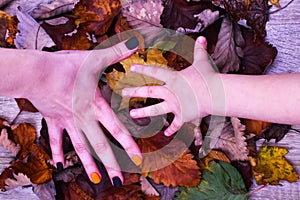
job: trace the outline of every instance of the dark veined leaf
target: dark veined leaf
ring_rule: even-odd
[[[237,170],[231,165],[222,161],[218,162],[212,161],[209,164],[210,170],[202,170],[203,176],[200,184],[196,187],[181,187],[180,191],[175,199],[180,200],[207,200],[216,199],[221,200],[219,199],[234,200],[245,200],[249,198],[249,194],[246,189],[243,181],[241,176]]]

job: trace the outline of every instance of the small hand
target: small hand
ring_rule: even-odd
[[[97,87],[99,75],[106,67],[123,59],[135,52],[138,42],[135,37],[126,42],[122,42],[112,47],[105,49],[89,51],[65,51],[54,53],[45,53],[41,58],[38,64],[43,71],[38,77],[34,78],[35,86],[26,98],[30,100],[41,113],[47,122],[52,153],[53,160],[61,167],[64,162],[64,156],[62,147],[63,129],[66,129],[71,139],[73,145],[91,181],[98,184],[101,180],[101,175],[94,160],[91,150],[87,144],[89,143],[96,154],[104,164],[113,184],[119,186],[123,180],[121,170],[116,159],[109,143],[99,125],[99,121],[122,146],[132,160],[136,165],[140,165],[142,159],[141,152],[125,126],[121,123],[105,100]]]
[[[122,90],[122,95],[126,97],[133,97],[156,98],[163,99],[163,102],[150,106],[142,108],[131,110],[130,115],[134,118],[139,118],[160,115],[168,113],[173,113],[175,116],[173,122],[165,131],[165,135],[169,136],[179,130],[183,123],[191,121],[209,114],[211,109],[210,89],[209,86],[214,80],[216,73],[213,68],[206,50],[207,43],[205,37],[199,37],[195,43],[194,54],[194,61],[192,65],[181,71],[172,71],[165,69],[152,66],[134,65],[131,67],[131,71],[158,79],[166,83],[162,86],[146,86],[134,88],[127,88]]]

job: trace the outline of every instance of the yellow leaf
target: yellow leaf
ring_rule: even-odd
[[[292,165],[288,162],[284,156],[288,153],[288,150],[284,149],[285,148],[274,147],[270,147],[265,146],[261,150],[257,158],[253,168],[254,176],[258,184],[264,184],[279,185],[279,181],[281,180],[285,180],[289,182],[296,182],[298,179],[298,175],[295,171]]]
[[[279,1],[280,0],[269,0],[271,4],[272,4],[278,7],[281,7]]]
[[[1,35],[0,41],[1,46],[4,46],[1,43],[5,42],[9,45],[14,45],[14,40],[18,31],[17,28],[17,19],[4,12],[0,10],[0,25],[1,23],[0,30],[0,37]],[[7,38],[6,32],[8,33],[8,37]],[[5,45],[4,47],[6,47]]]
[[[163,85],[163,82],[147,76],[134,73],[130,72],[131,65],[136,64],[150,65],[159,67],[168,68],[167,65],[168,61],[164,58],[161,51],[155,48],[150,48],[152,49],[148,49],[147,56],[147,62],[137,54],[134,54],[128,58],[120,62],[125,70],[125,73],[114,70],[106,75],[107,81],[109,85],[113,91],[120,95],[123,89],[132,87],[158,85]],[[123,98],[121,104],[120,109],[127,107],[129,102],[129,98]],[[135,101],[145,101],[145,98],[135,98]]]

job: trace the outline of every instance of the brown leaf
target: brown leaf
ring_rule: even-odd
[[[261,137],[264,130],[270,126],[271,124],[272,123],[257,120],[245,119],[241,119],[241,123],[245,125],[246,127],[245,132],[248,133],[252,133],[256,135],[257,137]]]
[[[184,143],[183,143],[177,139],[173,139],[172,137],[168,137],[164,136],[162,132],[161,132],[149,138],[140,138],[137,143],[141,150],[144,154],[142,166],[142,172],[145,177],[149,175],[151,176],[155,183],[162,183],[166,186],[194,186],[198,185],[200,181],[200,177],[201,173],[196,161],[193,159],[193,155],[188,152]]]
[[[251,27],[255,32],[255,40],[257,35],[258,38],[264,38],[266,33],[265,27],[267,22],[269,18],[268,13],[270,7],[267,0],[225,0],[221,3],[223,3],[225,8],[227,12],[229,12],[232,18],[236,21],[241,20],[239,19],[244,19],[247,21],[247,25]]]
[[[165,7],[161,16],[161,23],[164,27],[169,29],[176,30],[179,28],[188,29],[195,29],[195,28],[200,21],[200,25],[201,23],[201,19],[200,19],[196,16],[205,10],[209,9],[212,11],[216,11],[217,9],[218,8],[211,3],[212,2],[206,1],[200,3],[192,2],[188,2],[185,0],[166,0],[163,5]]]
[[[215,160],[219,160],[229,163],[231,162],[229,158],[228,158],[226,154],[225,155],[222,151],[216,150],[211,150],[208,154],[209,157],[215,159]]]
[[[271,124],[268,128],[263,131],[262,136],[264,138],[268,140],[266,141],[269,141],[274,138],[276,143],[280,141],[287,133],[290,130],[291,126],[292,125],[278,124]]]
[[[16,100],[18,106],[21,111],[34,112],[39,112],[29,100],[22,98],[18,98],[14,99]]]
[[[6,187],[5,180],[10,178],[14,178],[13,173],[14,173],[12,169],[10,168],[5,168],[2,172],[0,176],[0,187],[1,191],[4,191],[2,192],[6,191],[5,185]]]
[[[87,34],[85,31],[85,30],[79,28],[76,33],[75,33],[70,36],[64,36],[62,42],[62,50],[87,50],[91,48],[93,44],[93,42],[89,39]]]
[[[245,28],[241,27],[242,33],[245,39],[246,43],[245,48],[243,48],[243,56],[240,71],[239,69],[238,73],[245,74],[263,74],[272,63],[274,60],[277,54],[277,49],[267,42],[263,40],[259,39],[254,40],[254,33],[252,30]]]
[[[121,8],[121,4],[119,0],[81,0],[80,2],[76,4],[74,9],[73,10],[73,14],[76,19],[74,24],[78,25],[88,32],[97,35],[102,35],[106,33],[108,29],[111,25],[116,15],[120,12]]]
[[[244,41],[243,36],[242,38],[240,30],[235,31],[234,25],[233,24],[231,20],[227,17],[226,16],[223,20],[219,34],[217,43],[214,52],[211,56],[221,73],[226,73],[236,71],[238,71],[240,67],[240,58],[238,57],[242,57],[242,51],[241,47],[243,45]],[[236,36],[239,40],[241,44],[237,44],[235,40]],[[238,38],[237,35],[241,35]]]

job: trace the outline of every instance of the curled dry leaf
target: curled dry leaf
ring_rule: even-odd
[[[0,146],[2,146],[8,150],[15,156],[17,155],[21,148],[20,149],[20,145],[17,145],[12,141],[8,138],[8,134],[6,129],[2,129],[1,131],[0,138]]]
[[[268,128],[271,124],[271,123],[258,120],[245,119],[241,119],[241,121],[246,127],[245,132],[247,133],[251,133],[256,135],[257,137],[261,137],[264,130]]]
[[[17,35],[14,43],[18,49],[32,49],[41,50],[45,47],[51,47],[55,45],[52,39],[51,38],[38,22],[33,19],[30,15],[19,10],[18,9],[16,14],[19,21],[18,26],[19,31]]]
[[[258,157],[254,159],[251,163],[253,164],[253,171],[255,179],[258,185],[259,184],[263,184],[280,185],[279,181],[281,180],[285,180],[289,182],[294,182],[298,181],[299,176],[293,167],[285,157],[285,155],[289,152],[286,149],[277,147],[272,147],[264,146],[260,151]]]
[[[9,47],[13,46],[16,35],[18,31],[17,24],[17,19],[4,12],[0,10],[0,47]]]
[[[279,124],[274,124],[276,123],[270,125],[267,129],[263,131],[262,137],[266,139],[268,141],[272,140],[270,139],[275,139],[275,142],[279,142],[280,140],[284,138],[284,137],[290,129],[291,127],[291,125]]]
[[[240,67],[240,57],[243,57],[241,46],[245,45],[244,44],[244,40],[239,29],[237,29],[233,26],[237,26],[232,23],[232,21],[227,17],[226,16],[223,20],[220,31],[218,36],[218,40],[213,54],[211,56],[221,73],[226,73],[236,71],[238,71]],[[236,41],[241,43],[240,44],[236,43]]]
[[[53,0],[48,2],[39,4],[37,8],[36,8],[32,11],[31,16],[34,18],[43,19],[52,17],[65,13],[72,11],[72,10],[77,2],[79,2],[79,0]]]
[[[13,173],[14,179],[10,179],[12,178],[5,179],[5,181],[6,187],[5,185],[6,190],[10,190],[20,186],[25,186],[30,185],[32,184],[29,178],[25,175],[21,173],[16,174],[18,175],[14,174]]]
[[[15,99],[20,110],[20,111],[35,112],[39,112],[29,100],[22,98],[17,98]]]
[[[172,137],[167,137],[163,135],[163,132],[161,132],[149,138],[140,138],[137,143],[143,154],[144,152],[143,162],[141,166],[143,177],[150,176],[156,184],[162,183],[166,186],[194,186],[198,185],[200,181],[200,177],[201,173],[196,161],[193,159],[193,155],[189,153],[186,149],[186,145],[182,142],[177,139],[172,139]]]

